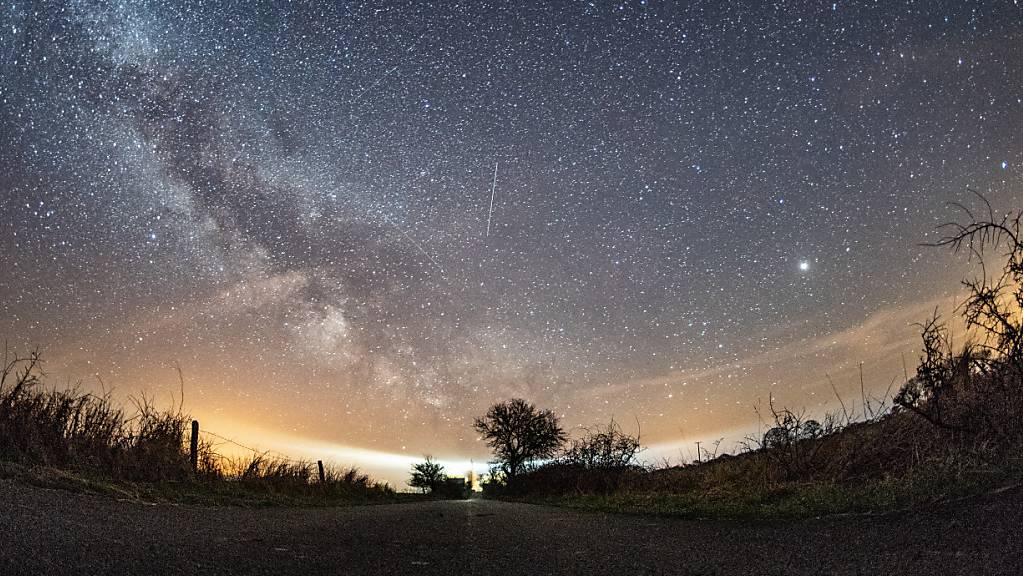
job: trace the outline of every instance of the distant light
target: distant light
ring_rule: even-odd
[[[804,260],[799,262],[799,267],[800,271],[808,271],[810,267],[810,266],[809,262]]]
[[[1002,161],[1001,164],[1001,168],[1004,170],[1006,170],[1008,165],[1007,161]]]

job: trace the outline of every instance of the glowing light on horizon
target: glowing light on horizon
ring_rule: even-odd
[[[794,408],[816,409],[834,395],[823,374],[860,394],[856,365],[866,364],[868,393],[881,393],[919,348],[914,323],[957,290],[967,264],[944,251],[919,249],[937,223],[954,216],[943,200],[974,201],[966,189],[977,187],[997,210],[1021,205],[1017,132],[989,128],[1023,123],[1017,87],[1006,82],[1023,59],[1014,24],[996,8],[923,4],[908,19],[894,2],[870,9],[849,4],[835,14],[842,42],[814,33],[816,7],[796,6],[781,20],[768,2],[689,11],[654,2],[611,11],[567,3],[407,3],[382,12],[360,3],[297,19],[279,2],[255,11],[231,4],[59,2],[44,11],[21,1],[4,6],[0,134],[0,203],[5,209],[0,261],[11,264],[0,282],[0,334],[18,351],[43,345],[53,384],[67,379],[165,398],[184,389],[185,405],[207,430],[286,456],[355,465],[396,484],[425,452],[436,455],[451,473],[486,469],[486,449],[471,432],[471,420],[494,402],[518,396],[562,414],[568,429],[634,416],[650,445],[727,430],[756,419],[749,406],[770,393]],[[899,52],[878,51],[876,22],[900,22],[886,37]],[[714,41],[715,58],[689,58],[689,46]],[[509,29],[515,36],[506,47],[477,41]],[[768,65],[748,66],[750,44],[762,47]],[[961,57],[963,75],[933,74]],[[554,51],[548,22],[564,22]],[[167,363],[181,360],[182,383]],[[931,28],[946,16],[939,41]]]

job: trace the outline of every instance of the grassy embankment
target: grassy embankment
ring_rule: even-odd
[[[159,410],[145,397],[133,401],[133,410],[127,411],[113,403],[109,394],[99,396],[76,389],[44,388],[40,356],[35,353],[22,357],[6,354],[0,374],[0,478],[15,479],[47,487],[93,491],[135,500],[216,505],[343,505],[403,501],[419,496],[396,493],[389,485],[377,483],[354,468],[326,468],[324,482],[320,483],[315,464],[257,453],[248,458],[227,458],[218,455],[209,439],[199,441],[196,470],[192,470],[189,442],[191,418],[180,408]]]
[[[946,225],[947,234],[935,244],[971,254],[975,262],[1001,260],[1000,272],[991,276],[992,267],[978,266],[978,276],[962,281],[969,294],[957,311],[963,316],[968,342],[956,349],[950,331],[937,316],[922,325],[922,354],[916,372],[894,396],[871,402],[863,392],[859,414],[831,414],[819,422],[770,405],[769,430],[760,438],[748,438],[743,453],[692,465],[650,470],[619,466],[600,466],[601,462],[621,462],[621,458],[597,458],[579,465],[568,453],[563,461],[547,465],[514,481],[505,491],[521,499],[590,509],[660,513],[693,517],[796,517],[849,512],[878,512],[925,505],[1023,483],[1023,210],[997,217],[985,199],[986,211],[978,219],[967,209],[968,223]],[[595,455],[610,446],[612,457],[615,443],[596,446]]]
[[[523,478],[517,493],[501,496],[515,500],[600,511],[659,514],[692,518],[795,518],[844,513],[878,513],[938,503],[1023,483],[1023,465],[1018,440],[1013,448],[952,431],[937,429],[908,411],[894,411],[876,420],[853,424],[820,438],[796,440],[789,445],[762,447],[734,456],[725,456],[701,463],[653,469],[605,470],[582,470],[565,465],[545,466]],[[1013,408],[1023,409],[1018,401]]]

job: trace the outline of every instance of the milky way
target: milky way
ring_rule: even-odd
[[[182,366],[189,409],[226,432],[248,427],[383,451],[485,457],[469,423],[491,402],[517,395],[556,409],[571,426],[617,418],[641,427],[652,444],[719,435],[755,422],[751,404],[773,393],[794,405],[822,409],[835,400],[825,373],[850,390],[862,361],[872,391],[882,391],[916,354],[911,323],[950,302],[966,262],[925,246],[936,225],[954,215],[945,204],[981,191],[999,209],[1018,207],[1023,197],[1023,9],[1014,2],[593,3],[305,3],[53,1],[3,3],[0,19],[0,198],[3,204],[0,329],[13,347],[42,346],[54,376],[166,397],[177,390],[173,362]]]

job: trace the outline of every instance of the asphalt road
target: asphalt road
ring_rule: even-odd
[[[488,576],[548,574],[1023,574],[1020,556],[1023,546],[1023,490],[1016,489],[932,509],[873,517],[851,516],[795,521],[692,521],[640,516],[610,515],[481,500],[436,502],[333,509],[247,509],[138,504],[99,496],[36,488],[12,481],[0,481],[0,575],[119,574],[468,574]]]

